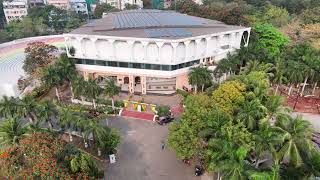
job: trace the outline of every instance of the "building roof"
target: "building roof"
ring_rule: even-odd
[[[146,38],[171,39],[176,39],[222,32],[227,31],[243,29],[245,27],[227,25],[221,22],[187,15],[172,11],[154,10],[129,10],[118,12],[110,13],[104,18],[96,20],[77,29],[73,30],[70,34],[80,34],[93,35],[112,36],[129,37]]]

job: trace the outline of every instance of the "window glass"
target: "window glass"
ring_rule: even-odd
[[[162,66],[154,64],[152,69],[155,70],[160,70],[160,67]]]
[[[151,69],[151,64],[145,64],[145,69]]]
[[[167,71],[169,71],[169,65],[163,65],[161,66],[162,70]]]
[[[96,65],[105,66],[106,66],[106,61],[98,60],[96,60]]]
[[[128,63],[126,62],[119,62],[119,66],[122,67],[128,68]]]

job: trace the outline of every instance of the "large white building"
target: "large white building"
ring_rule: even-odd
[[[11,21],[20,19],[25,16],[27,15],[27,11],[28,5],[26,0],[14,0],[12,1],[3,1],[3,9],[6,19],[7,23],[9,23]]]
[[[128,4],[132,5],[136,5],[140,8],[143,8],[143,1],[141,0],[100,0],[101,3],[107,3],[114,7],[118,9],[123,10],[125,9],[125,5]]]
[[[171,11],[149,10],[135,10],[131,11],[125,11],[109,14],[104,18],[83,26],[69,33],[64,35],[66,47],[68,51],[68,57],[76,59],[76,67],[79,72],[83,74],[85,78],[97,78],[100,83],[106,78],[115,78],[123,91],[127,91],[131,93],[152,93],[169,94],[174,93],[176,89],[191,88],[188,82],[188,73],[190,68],[201,65],[207,65],[211,69],[215,69],[215,63],[226,56],[228,53],[248,44],[250,32],[250,28],[238,26],[231,26],[217,21],[190,16]]]
[[[79,13],[88,14],[88,9],[87,4],[85,0],[69,0],[70,9],[73,11],[76,11],[74,12]]]

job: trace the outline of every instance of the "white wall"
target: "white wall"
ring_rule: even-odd
[[[162,64],[173,65],[198,59],[220,56],[223,54],[240,48],[241,38],[244,31],[250,32],[250,28],[244,28],[240,30],[221,33],[211,34],[203,36],[174,40],[161,39],[143,38],[119,37],[98,36],[92,35],[64,34],[67,48],[74,47],[76,52],[74,57],[82,59],[91,59],[113,61],[149,63],[152,64]],[[230,49],[222,49],[220,48],[225,45],[229,45]]]

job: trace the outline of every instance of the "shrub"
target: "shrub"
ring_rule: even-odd
[[[170,107],[168,106],[157,106],[157,109],[156,110],[158,111],[158,115],[161,116],[166,116],[171,114],[170,109]]]
[[[190,94],[186,91],[179,89],[178,90],[177,88],[176,93],[184,97],[185,98]]]

